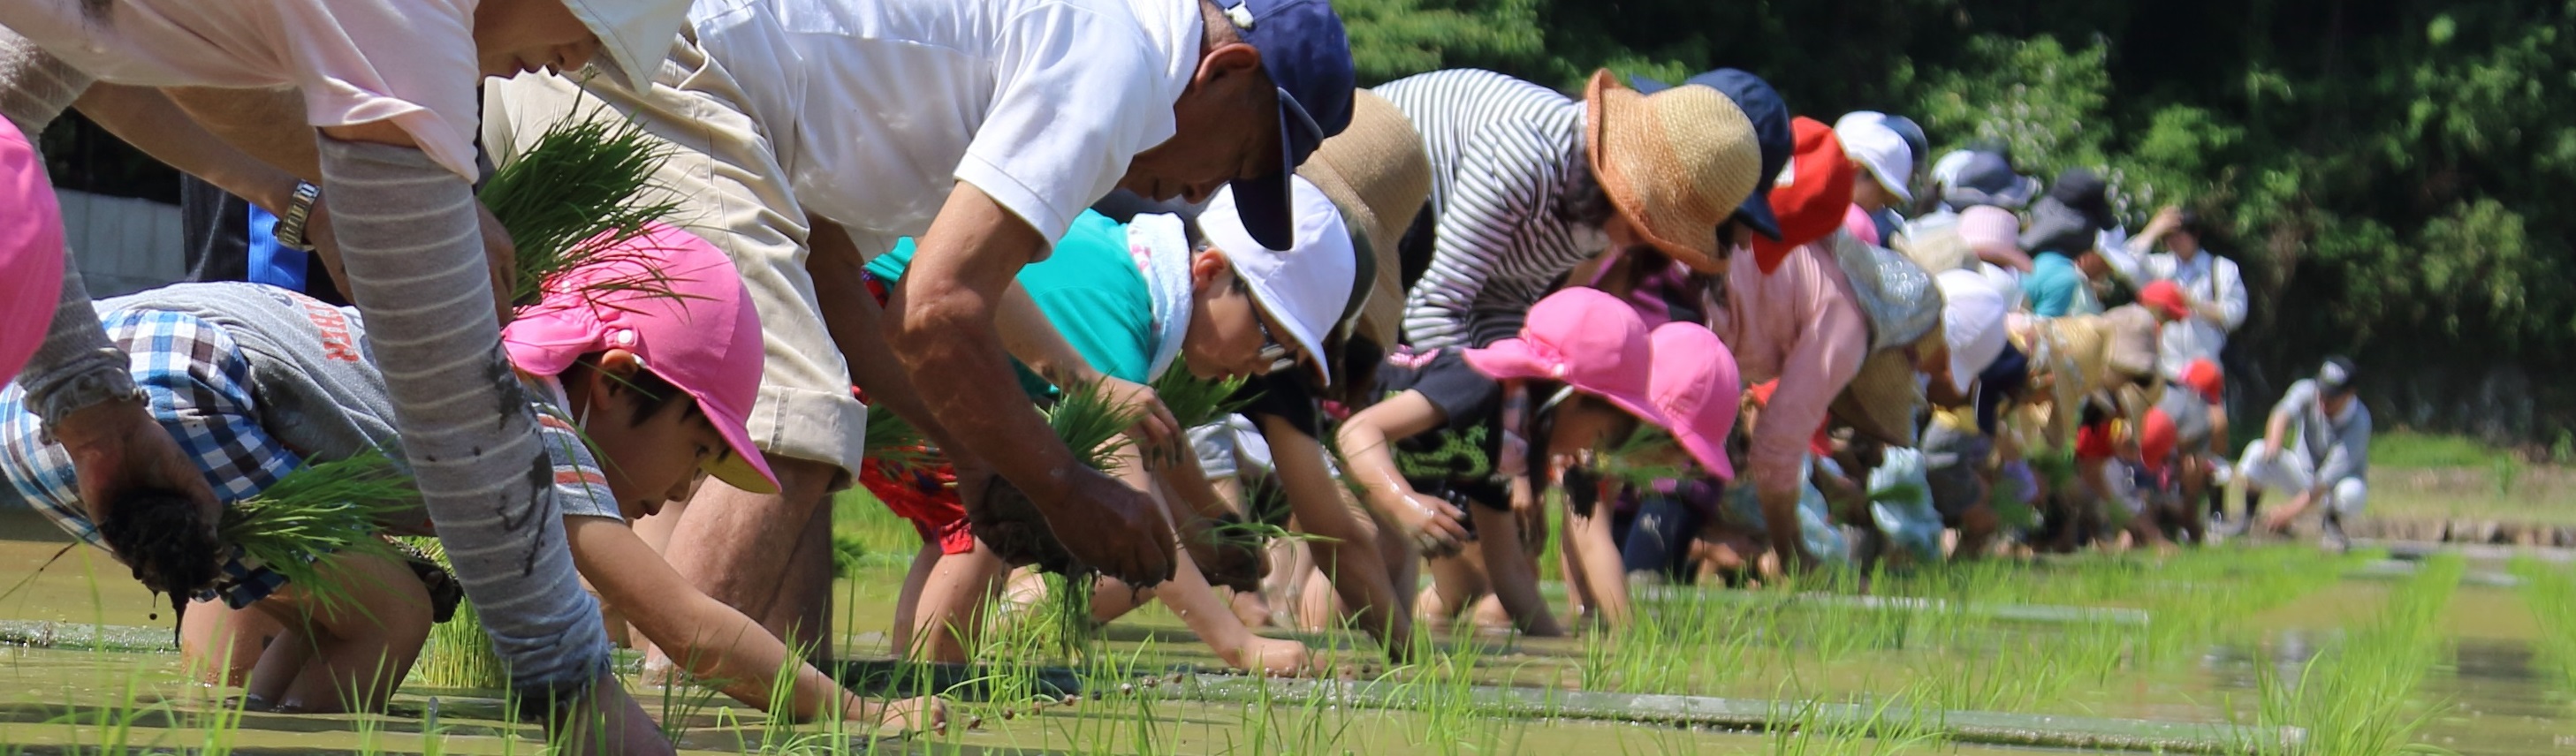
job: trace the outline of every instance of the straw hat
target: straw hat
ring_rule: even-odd
[[[1741,108],[1723,94],[1708,87],[1677,87],[1646,96],[1632,90],[1605,69],[1595,72],[1586,89],[1588,157],[1606,193],[1642,237],[1669,256],[1705,273],[1722,269],[1716,229],[1754,191],[1761,169],[1761,153],[1754,127]]]
[[[1925,402],[1915,380],[1915,366],[1904,348],[1891,348],[1873,353],[1863,363],[1857,375],[1829,406],[1831,415],[1864,435],[1884,443],[1899,446],[1913,446],[1915,442],[1915,410]]]
[[[1371,339],[1385,349],[1396,345],[1402,316],[1404,294],[1400,286],[1399,242],[1426,204],[1431,186],[1431,167],[1420,136],[1400,110],[1372,91],[1357,91],[1351,125],[1339,135],[1326,141],[1298,171],[1345,213],[1352,233],[1368,240],[1361,248],[1373,253],[1375,274],[1353,335]]]

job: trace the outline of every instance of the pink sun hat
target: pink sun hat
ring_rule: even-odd
[[[0,208],[7,208],[8,220],[0,223],[0,386],[13,379],[43,341],[55,310],[63,278],[65,244],[61,213],[41,159],[27,139],[16,128],[0,128]]]
[[[1737,418],[1743,388],[1738,367],[1728,347],[1708,328],[1697,323],[1676,322],[1657,327],[1650,336],[1654,365],[1650,382],[1650,398],[1671,424],[1664,425],[1682,447],[1707,470],[1724,480],[1732,481],[1736,475],[1723,446]]]
[[[603,254],[603,259],[547,281],[540,303],[522,309],[501,336],[515,367],[537,375],[560,375],[582,355],[617,348],[637,354],[646,368],[692,397],[731,449],[703,466],[712,477],[751,493],[775,493],[778,484],[765,459],[751,441],[746,422],[759,392],[765,355],[759,316],[736,268],[723,253],[696,235],[656,222],[641,235]],[[619,284],[649,280],[651,291],[631,290]]]
[[[1631,304],[1602,290],[1580,287],[1562,290],[1539,301],[1528,312],[1520,337],[1502,339],[1485,348],[1464,350],[1463,357],[1475,370],[1496,380],[1537,379],[1560,381],[1582,392],[1599,396],[1642,420],[1660,426],[1669,425],[1649,398],[1653,357],[1647,330]]]

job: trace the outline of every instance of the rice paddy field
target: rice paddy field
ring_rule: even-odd
[[[2094,555],[1961,565],[1878,578],[1865,593],[1846,576],[1752,590],[1642,589],[1634,627],[1552,640],[1436,630],[1422,633],[1409,663],[1393,664],[1359,633],[1279,633],[1318,647],[1328,669],[1313,679],[1267,681],[1229,674],[1173,617],[1149,607],[1085,639],[1065,639],[1044,621],[993,633],[975,668],[914,669],[885,662],[890,613],[915,536],[871,501],[841,501],[840,534],[848,569],[834,606],[844,678],[862,688],[949,692],[957,728],[912,735],[847,726],[774,724],[702,688],[648,686],[628,661],[629,684],[687,752],[979,754],[1892,754],[1896,753],[2553,754],[2576,752],[2576,568],[2535,551],[2501,561],[2441,552],[2327,554],[2303,545],[2222,546],[2173,555]],[[545,751],[535,725],[510,722],[494,691],[432,687],[416,675],[385,715],[292,715],[240,711],[231,691],[190,683],[178,666],[166,610],[102,554],[76,548],[39,574],[35,569],[65,546],[55,529],[29,514],[0,512],[0,574],[18,586],[0,608],[0,753],[326,753],[535,754]]]

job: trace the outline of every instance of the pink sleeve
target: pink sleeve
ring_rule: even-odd
[[[1831,403],[1855,377],[1868,353],[1869,339],[1865,322],[1857,307],[1825,281],[1826,291],[1810,300],[1816,303],[1780,366],[1779,387],[1762,413],[1751,444],[1751,472],[1761,489],[1774,490],[1801,485],[1805,479],[1802,462],[1811,438],[1825,421]]]
[[[0,124],[0,207],[10,208],[22,220],[0,225],[0,386],[15,376],[43,341],[56,309],[66,253],[60,215],[42,160],[30,143],[17,129]]]
[[[481,75],[472,28],[473,4],[470,0],[335,0],[331,2],[279,2],[278,28],[293,77],[303,91],[309,124],[316,127],[348,126],[389,120],[409,134],[431,159],[470,181],[477,176],[474,140],[479,125],[477,88]]]

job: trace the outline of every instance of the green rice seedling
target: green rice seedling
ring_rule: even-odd
[[[341,605],[358,587],[323,577],[315,562],[326,554],[364,555],[399,561],[403,554],[380,535],[383,521],[418,506],[418,493],[411,480],[382,450],[370,449],[342,460],[315,463],[288,475],[255,496],[243,499],[226,508],[217,527],[217,539],[239,548],[248,560],[257,562],[304,589],[326,607]]]
[[[1245,378],[1213,379],[1202,378],[1177,367],[1167,370],[1152,382],[1151,387],[1182,428],[1196,427],[1218,421],[1236,412],[1249,401],[1248,397],[1237,397],[1246,382]]]
[[[1136,422],[1136,413],[1114,402],[1102,386],[1092,385],[1065,386],[1053,403],[1044,410],[1044,416],[1053,435],[1073,451],[1080,462],[1096,470],[1111,471],[1116,468],[1119,456],[1133,445],[1123,434]]]
[[[2409,744],[2417,731],[2442,713],[2444,705],[2417,707],[2411,699],[2439,657],[2445,641],[2437,631],[2442,612],[2466,567],[2458,555],[2441,555],[2392,593],[2383,612],[2337,646],[2309,659],[2294,684],[2286,683],[2262,663],[2263,698],[2259,718],[2266,725],[2296,725],[2306,728],[2308,738],[2297,744],[2247,743],[2249,752],[2293,756],[2396,753]]]
[[[537,302],[546,282],[568,271],[626,254],[649,260],[650,254],[610,250],[641,235],[648,223],[673,214],[676,201],[645,202],[638,200],[666,155],[639,126],[611,115],[605,107],[563,119],[546,128],[516,159],[500,167],[481,189],[478,198],[510,234],[517,251],[513,301],[523,306]],[[649,266],[644,275],[592,283],[591,293],[668,287],[657,268]]]
[[[867,417],[865,446],[863,452],[865,460],[892,462],[898,469],[911,470],[925,468],[935,463],[939,458],[926,436],[914,425],[889,408],[881,406],[871,406]]]
[[[2540,654],[2560,675],[2564,685],[2576,690],[2576,578],[2563,569],[2553,568],[2527,556],[2516,558],[2510,566],[2511,572],[2522,580],[2521,592],[2540,628],[2537,643]]]
[[[461,600],[450,621],[432,626],[412,672],[426,684],[433,687],[484,690],[499,690],[507,687],[507,668],[499,658],[471,600]],[[434,538],[406,538],[406,543],[443,568],[451,567],[442,543]]]

